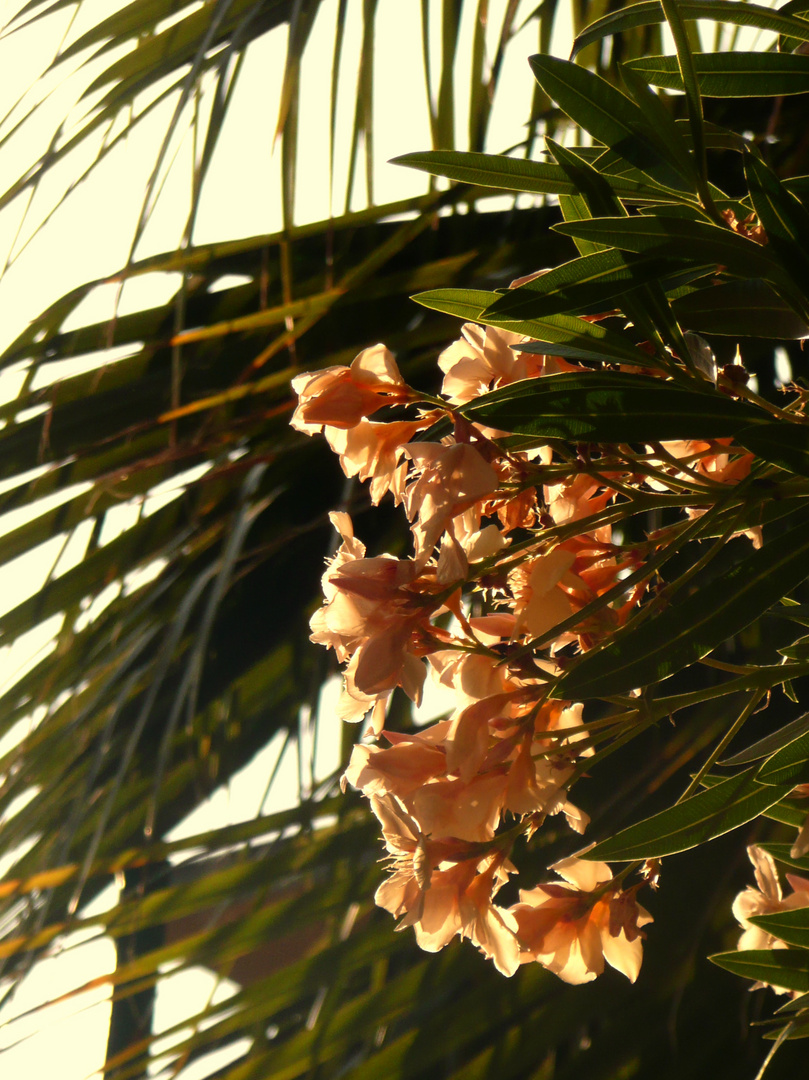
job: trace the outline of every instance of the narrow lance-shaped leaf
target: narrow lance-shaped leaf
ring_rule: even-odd
[[[677,0],[661,0],[663,11],[675,44],[678,66],[685,96],[690,127],[695,161],[697,187],[703,207],[715,214],[707,180],[707,161],[703,125],[704,121],[702,103],[688,27],[685,22]]]
[[[516,320],[490,316],[483,317],[483,311],[501,295],[480,290],[455,289],[439,289],[416,294],[411,298],[426,307],[473,321],[506,329],[554,345],[570,346],[590,355],[597,356],[604,360],[634,364],[648,364],[649,356],[639,352],[632,343],[619,333],[601,324],[566,315],[558,315],[532,320]]]
[[[694,62],[701,94],[710,97],[743,97],[776,96],[804,93],[809,89],[809,55],[765,52],[724,52],[695,54]],[[651,56],[628,62],[628,66],[637,71],[651,83],[669,89],[683,91],[683,85],[676,56]]]
[[[551,56],[536,55],[528,58],[535,76],[545,92],[558,103],[559,107],[595,139],[609,147],[631,164],[667,187],[691,191],[691,185],[683,177],[677,156],[648,138],[646,131],[646,119],[642,109],[632,100],[604,79],[582,67]]]
[[[546,138],[548,147],[580,191],[579,204],[568,212],[561,198],[560,203],[566,220],[586,220],[598,216],[627,216],[627,212],[602,173],[577,153]],[[688,355],[679,327],[660,283],[650,280],[622,298],[621,307],[625,315],[646,339],[654,341],[659,335],[676,355]],[[573,238],[582,255],[590,254],[607,246],[593,241]],[[677,207],[691,213],[692,207],[682,204]],[[694,206],[692,212],[699,212]]]
[[[809,327],[775,291],[762,278],[751,278],[747,280],[733,280],[698,289],[672,301],[672,308],[682,326],[704,333],[726,336],[792,340],[809,337]]]
[[[707,569],[691,580],[689,595],[676,598],[652,618],[633,620],[603,648],[585,654],[555,685],[554,696],[575,700],[611,696],[656,683],[705,656],[720,644],[752,623],[768,608],[804,580],[809,570],[809,513],[804,509],[795,512],[792,527],[723,573],[710,579]]]
[[[809,425],[779,422],[759,425],[743,429],[737,433],[737,441],[765,461],[772,463],[787,471],[809,477]]]
[[[583,854],[586,859],[631,861],[666,856],[684,851],[722,835],[760,815],[789,791],[789,786],[773,787],[757,783],[755,779],[756,768],[751,768],[616,834]]]
[[[809,22],[780,11],[775,11],[760,4],[727,0],[718,5],[715,0],[679,0],[679,7],[683,18],[713,20],[790,35],[800,40],[809,40]],[[637,27],[664,22],[665,18],[660,0],[642,0],[627,7],[614,11],[591,23],[575,39],[571,54],[572,60],[587,46],[602,39]]]
[[[572,221],[589,220],[592,216],[586,201],[582,195],[570,195],[562,194],[558,196],[560,209],[565,221]],[[588,255],[600,251],[606,250],[606,245],[575,238],[574,242],[580,255]]]
[[[672,114],[664,101],[638,73],[627,67],[621,66],[621,76],[629,93],[639,107],[645,135],[667,157],[675,163],[681,175],[685,177],[694,176],[694,162],[685,139],[681,133]]]
[[[661,277],[676,267],[677,263],[673,260],[621,252],[615,248],[583,256],[557,267],[517,288],[504,293],[485,310],[484,317],[495,316],[517,319],[527,319],[562,313],[613,300],[629,291],[646,285],[649,281]]]
[[[760,781],[767,784],[774,784],[778,785],[788,783],[794,786],[809,779],[809,733],[804,733],[772,755],[761,767],[759,773]]]
[[[625,443],[729,436],[756,417],[756,410],[718,394],[697,392],[653,377],[619,372],[568,372],[511,384],[473,401],[465,410],[469,418],[512,433],[578,442],[601,443]]]
[[[730,273],[745,277],[764,277],[780,283],[787,280],[783,268],[759,245],[734,231],[703,221],[694,221],[674,215],[646,215],[627,218],[599,218],[588,221],[557,224],[554,229],[562,234],[598,241],[627,251],[653,252],[657,255],[703,261],[710,260],[723,267]]]
[[[626,212],[605,176],[574,151],[546,136],[546,146],[569,178],[578,194],[568,196],[560,195],[560,207],[565,221],[589,220],[596,216],[616,216]],[[605,250],[607,246],[592,241],[573,238],[580,255],[591,254],[600,250]]]
[[[803,951],[797,951],[764,949],[735,951],[717,954],[708,957],[713,963],[741,977],[804,993],[809,991],[809,954]]]
[[[809,950],[809,906],[792,910],[777,912],[766,915],[750,916],[750,922],[791,946]]]
[[[403,165],[467,184],[538,194],[577,194],[576,186],[558,165],[502,155],[492,155],[484,153],[440,150],[408,153],[392,159],[391,164]],[[645,183],[633,180],[610,176],[608,182],[618,197],[632,201],[677,201],[677,195],[649,181]]]
[[[743,751],[723,760],[719,764],[727,766],[733,766],[745,764],[765,758],[793,742],[797,738],[809,731],[809,712],[755,743]]]
[[[796,801],[782,800],[772,806],[764,812],[763,817],[800,829],[803,825],[807,817],[805,805],[800,807]]]
[[[768,244],[787,272],[798,283],[809,281],[809,213],[802,203],[786,189],[774,172],[752,151],[744,154],[745,172],[754,209],[767,234]],[[804,289],[800,306],[803,317],[809,319],[809,305],[806,301]]]
[[[809,857],[792,857],[791,852],[792,845],[788,843],[767,842],[763,842],[758,845],[774,858],[778,862],[809,876]]]

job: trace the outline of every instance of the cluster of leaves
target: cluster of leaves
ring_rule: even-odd
[[[376,914],[369,898],[381,879],[374,828],[358,800],[336,796],[337,774],[317,784],[302,751],[300,806],[170,843],[160,838],[272,739],[306,748],[329,663],[307,640],[331,533],[326,512],[345,499],[374,549],[395,544],[392,517],[372,514],[323,449],[289,431],[289,379],[299,371],[348,363],[368,342],[385,338],[410,383],[427,385],[432,357],[455,333],[454,313],[474,320],[495,296],[414,311],[409,295],[453,283],[492,291],[540,260],[553,266],[570,258],[569,239],[548,229],[558,219],[557,196],[569,220],[655,207],[696,218],[675,232],[719,222],[703,215],[702,144],[713,172],[737,174],[749,130],[777,136],[765,150],[780,171],[802,172],[801,98],[703,101],[712,122],[693,129],[679,99],[643,91],[643,76],[625,84],[644,127],[615,127],[561,161],[578,130],[549,75],[535,89],[527,130],[557,137],[559,159],[532,162],[533,134],[513,157],[483,159],[498,82],[517,24],[517,3],[506,3],[491,65],[484,62],[486,0],[446,1],[436,51],[433,21],[424,17],[424,54],[441,53],[441,77],[426,85],[434,151],[447,153],[458,118],[451,77],[463,16],[474,9],[469,155],[453,155],[444,173],[459,183],[393,204],[377,205],[305,226],[293,224],[301,61],[321,0],[213,0],[200,6],[137,0],[93,27],[51,66],[58,74],[75,59],[92,74],[82,99],[85,119],[66,136],[59,131],[0,197],[2,207],[36,192],[85,140],[108,131],[93,166],[71,178],[68,193],[165,102],[174,105],[129,257],[109,280],[83,282],[43,313],[2,355],[2,365],[26,370],[19,397],[2,406],[3,490],[0,508],[32,515],[3,537],[2,562],[89,530],[85,560],[63,573],[57,564],[38,594],[0,617],[4,646],[51,618],[58,622],[54,649],[3,695],[0,846],[16,858],[1,891],[3,990],[11,993],[38,958],[58,949],[71,928],[115,939],[117,970],[90,981],[111,986],[113,1007],[106,1074],[119,1078],[144,1075],[152,1055],[151,1002],[166,969],[204,964],[242,984],[237,996],[208,1005],[173,1033],[172,1068],[249,1036],[253,1048],[222,1076],[430,1076],[625,1075],[659,1068],[668,1010],[682,998],[679,1033],[689,1075],[714,1077],[743,1060],[729,977],[718,971],[690,980],[701,926],[727,923],[727,896],[715,896],[686,942],[672,930],[685,898],[670,874],[654,915],[672,933],[648,951],[643,995],[602,980],[571,995],[534,964],[506,984],[471,952],[454,949],[426,958]],[[194,217],[251,42],[282,25],[290,29],[280,122],[285,229],[223,243],[194,244]],[[704,250],[705,277],[691,280],[680,256],[661,252],[659,280],[680,328],[712,334],[750,335],[744,353],[767,363],[773,339],[800,338],[806,321],[767,262],[749,279],[730,268],[725,248]],[[618,787],[592,780],[592,816],[620,823],[669,792],[666,778],[716,741],[730,724],[712,683],[671,732],[655,725],[614,755],[626,765]],[[621,71],[662,52],[662,4],[609,5],[592,1],[573,4],[579,51],[573,77],[590,63],[616,93]],[[707,90],[702,64],[721,57],[740,94],[783,92],[768,64],[798,67],[786,81],[798,87],[805,27],[797,4],[779,13],[755,4],[678,4],[684,19],[720,18],[784,35],[782,53],[751,54],[734,73],[732,50],[694,57],[699,84]],[[188,121],[200,151],[180,247],[142,260],[134,254],[178,130]],[[69,331],[62,324],[99,285],[177,272],[183,284],[167,304]],[[645,251],[579,237],[582,256],[612,247],[629,254],[611,268],[643,283],[631,318],[659,324],[664,356],[677,355],[675,323],[646,287]],[[374,79],[366,62],[349,143],[350,193],[362,168],[373,177]],[[577,298],[543,319],[542,340],[579,361]],[[525,872],[539,876],[570,840],[545,828],[526,857]],[[482,215],[475,203],[496,188],[535,195],[535,208]],[[337,148],[336,84],[355,75],[339,66],[347,5],[340,0],[335,27],[330,131]],[[559,3],[547,0],[531,13],[541,53],[547,54]],[[70,9],[62,0],[29,0],[7,30]],[[110,910],[83,916],[81,905],[117,878],[125,886]],[[119,506],[141,507],[136,522],[108,543],[103,525]],[[749,525],[779,516],[771,485],[760,485]],[[707,184],[714,206],[744,220],[754,207]],[[805,450],[778,435],[776,452],[798,473]],[[364,57],[372,45],[377,3],[362,2]],[[67,377],[51,363],[79,356],[91,370]],[[804,810],[782,802],[768,811],[799,825]],[[583,363],[600,368],[606,347],[588,340]],[[208,117],[193,107],[198,89],[209,88],[215,103]],[[669,120],[686,150],[667,163]],[[626,307],[620,289],[581,302]],[[670,58],[661,58],[653,79],[674,86]],[[145,501],[167,480],[177,484],[171,501]],[[602,323],[627,351],[638,336]],[[233,273],[249,280],[220,292],[209,287]],[[717,1039],[706,1045],[702,1021],[712,1008]],[[780,618],[778,643],[790,647],[789,623]],[[407,704],[395,693],[391,705],[406,724]],[[707,310],[697,287],[715,282]],[[718,839],[698,874],[715,867]],[[801,180],[781,185],[803,199]]]

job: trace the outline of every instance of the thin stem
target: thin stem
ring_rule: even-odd
[[[758,689],[753,694],[747,705],[739,717],[728,730],[677,801],[677,803],[683,802],[696,791],[704,777],[717,761],[725,749],[757,707],[762,698],[766,695],[767,691],[763,689]]]
[[[756,1076],[755,1080],[762,1080],[765,1072],[772,1060],[779,1047],[787,1040],[795,1025],[795,1021],[790,1021],[779,1034]]]

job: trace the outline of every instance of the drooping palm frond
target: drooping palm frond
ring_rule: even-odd
[[[735,997],[716,1007],[717,973],[692,991],[688,979],[704,927],[685,945],[663,947],[640,997],[609,981],[574,993],[535,969],[506,984],[466,951],[425,958],[369,902],[380,874],[374,831],[357,802],[336,795],[336,775],[320,779],[304,758],[322,687],[333,670],[308,643],[308,619],[318,600],[322,565],[332,543],[327,513],[336,506],[351,507],[371,548],[389,544],[394,522],[371,523],[361,489],[346,485],[327,450],[290,431],[290,378],[298,371],[349,362],[366,345],[384,339],[411,380],[430,388],[435,353],[456,333],[455,319],[411,305],[410,294],[451,284],[498,288],[528,270],[564,261],[569,242],[546,231],[559,214],[554,204],[480,214],[475,208],[488,186],[458,186],[380,205],[373,202],[375,119],[382,109],[368,59],[384,4],[335,3],[330,118],[332,147],[346,148],[345,205],[329,220],[296,225],[302,57],[326,0],[228,0],[186,5],[134,2],[81,34],[55,58],[54,73],[82,61],[88,73],[75,129],[59,133],[0,198],[0,207],[37,189],[71,151],[109,127],[99,162],[162,102],[170,103],[129,254],[113,277],[75,284],[7,347],[0,364],[25,368],[20,395],[3,406],[1,511],[31,514],[0,545],[3,564],[56,538],[84,538],[84,557],[67,570],[56,561],[38,592],[0,616],[3,645],[53,618],[55,647],[2,696],[0,737],[16,731],[0,764],[0,846],[20,854],[1,889],[4,977],[16,981],[69,930],[93,927],[116,938],[118,953],[107,1075],[144,1076],[153,1044],[148,1003],[165,964],[204,965],[242,985],[236,996],[202,1011],[171,1052],[182,1063],[247,1036],[252,1049],[223,1074],[233,1078],[317,1076],[619,1076],[645,1073],[658,1058],[667,1008],[684,993],[678,1031],[691,1047],[705,1010],[715,1009],[717,1038],[687,1058],[693,1076],[716,1076],[728,1068]],[[269,31],[288,26],[287,64],[278,109],[263,120],[267,139],[280,132],[282,228],[276,233],[195,245],[195,218],[249,46]],[[507,63],[524,63],[508,42],[527,17],[546,52],[565,5],[441,1],[420,6],[427,68],[426,101],[434,149],[451,149],[460,118],[452,76],[471,11],[469,151],[502,150],[492,126],[498,81]],[[162,837],[274,738],[297,740],[302,782],[298,807],[169,843]],[[198,123],[193,187],[178,249],[142,258],[137,252],[179,129]],[[101,284],[180,273],[177,292],[161,306],[66,330],[63,324]],[[619,58],[662,52],[659,23],[627,28],[608,51],[593,44],[581,57],[612,78]],[[525,108],[525,154],[538,127],[560,134],[569,122],[538,88]],[[349,7],[361,14],[364,59],[358,73],[340,64]],[[122,888],[115,908],[87,920],[80,907],[118,875]],[[59,1],[22,6],[6,33],[71,8]],[[340,86],[358,76],[350,131],[337,123]],[[627,5],[574,4],[575,29]],[[702,738],[696,719],[675,745],[686,756]],[[194,99],[203,86],[211,105],[207,126],[194,118]],[[104,529],[125,506],[134,520],[112,540]],[[557,177],[536,183],[537,202],[559,190]],[[348,212],[364,172],[368,206]],[[63,377],[58,363],[78,357],[86,370]],[[215,291],[229,274],[245,283]],[[11,116],[0,145],[19,121]]]

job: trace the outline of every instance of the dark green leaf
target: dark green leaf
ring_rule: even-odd
[[[779,654],[791,660],[795,660],[803,662],[809,660],[809,639],[805,638],[793,643],[789,646],[778,649]]]
[[[617,372],[568,373],[510,384],[476,400],[464,410],[470,418],[513,433],[580,442],[625,443],[726,436],[732,434],[755,416],[755,410],[718,394],[693,391],[653,377]]]
[[[793,858],[790,853],[791,849],[791,845],[787,843],[763,842],[757,845],[762,848],[777,861],[804,874],[809,874],[809,857],[805,857]],[[807,812],[809,812],[809,803],[807,803]]]
[[[797,284],[804,282],[803,295],[805,304],[809,271],[809,213],[803,205],[781,182],[774,172],[753,152],[748,151],[744,156],[745,170],[751,200],[756,213],[767,234],[768,244]]]
[[[742,445],[762,459],[790,472],[809,476],[809,425],[788,423],[781,421],[743,429],[737,432],[736,439]]]
[[[460,182],[481,186],[532,193],[573,195],[578,191],[563,169],[557,165],[501,155],[442,150],[409,153],[392,159],[391,163],[414,168]],[[618,196],[630,201],[656,199],[657,185],[610,177],[610,185]]]
[[[662,98],[635,72],[630,68],[621,66],[621,75],[628,91],[641,110],[645,135],[657,147],[661,154],[675,165],[680,175],[687,177],[695,175],[694,161],[686,141],[681,133],[671,112]]]
[[[786,825],[799,829],[803,826],[807,816],[806,805],[802,800],[800,804],[793,800],[786,800],[775,804],[766,811],[763,816]]]
[[[799,736],[776,752],[763,764],[759,771],[758,778],[762,783],[779,785],[788,783],[794,786],[809,780],[809,731]]]
[[[708,957],[712,962],[728,971],[745,978],[803,993],[809,991],[809,955],[803,951],[799,952],[779,949],[775,950],[746,950],[721,953]]]
[[[784,278],[783,270],[760,245],[733,231],[704,221],[694,221],[675,216],[658,215],[653,217],[644,215],[625,218],[602,218],[572,223],[561,223],[553,227],[560,233],[607,244],[627,251],[644,252],[681,259],[686,258],[702,262],[710,260],[726,268],[729,273],[745,277],[763,277],[778,281]]]
[[[565,221],[589,220],[592,216],[587,205],[585,198],[581,195],[569,195],[561,194],[559,198],[559,203],[562,214]],[[600,251],[606,250],[606,246],[589,241],[579,239],[574,241],[580,255],[588,255]]]
[[[626,861],[666,856],[692,848],[724,834],[758,816],[785,795],[790,788],[775,789],[755,782],[755,769],[749,769],[620,832],[595,846],[584,854],[586,859]]]
[[[725,766],[734,766],[746,764],[764,758],[786,746],[801,735],[809,731],[809,712],[767,736],[746,749],[718,763]]]
[[[512,331],[540,341],[571,347],[612,362],[643,364],[649,362],[645,354],[639,354],[634,345],[620,334],[600,324],[567,315],[559,315],[533,320],[514,320],[488,316],[484,320],[482,312],[501,295],[479,290],[439,289],[413,295],[413,299],[426,307],[458,316],[470,321],[480,322]]]
[[[711,206],[711,198],[707,178],[707,164],[703,125],[704,121],[702,104],[694,58],[694,51],[699,48],[699,38],[695,27],[686,24],[677,0],[661,0],[661,5],[675,44],[678,66],[685,96],[695,162],[696,182],[701,204],[707,209]]]
[[[680,0],[679,5],[683,18],[714,20],[790,35],[801,40],[809,40],[809,22],[768,8],[760,4],[727,0],[719,4],[714,0]],[[604,38],[637,27],[665,21],[660,0],[642,0],[637,3],[613,12],[591,23],[576,37],[571,54],[571,60],[586,46]]]
[[[622,299],[621,307],[625,315],[647,340],[653,341],[660,337],[675,355],[687,355],[679,327],[660,283],[649,281]],[[578,154],[546,138],[548,147],[580,191],[584,207],[580,206],[575,214],[565,213],[565,220],[586,220],[596,216],[626,216],[626,211],[611,189],[604,175]],[[605,245],[579,238],[574,240],[582,255],[605,249]],[[689,205],[682,208],[688,213],[699,211]]]
[[[673,260],[662,260],[652,256],[627,254],[614,249],[610,249],[581,257],[556,268],[541,276],[501,295],[484,313],[484,317],[492,316],[515,319],[531,319],[605,303],[662,276],[674,268]]]
[[[546,144],[561,168],[568,177],[574,189],[585,202],[590,212],[578,219],[585,220],[598,216],[618,216],[627,214],[607,176],[594,167],[583,155],[546,137]]]
[[[809,533],[806,510],[795,513],[799,522],[717,577],[704,572],[692,579],[689,595],[676,597],[672,603],[638,625],[634,619],[605,647],[585,654],[556,684],[554,696],[575,700],[615,695],[658,682],[705,656],[723,642],[753,622],[768,608],[802,581],[809,572]]]
[[[671,302],[674,313],[683,326],[705,333],[735,337],[750,337],[789,340],[809,337],[809,328],[766,282],[759,278],[745,280],[733,280],[696,290]]]
[[[473,321],[480,321],[480,317],[487,307],[497,299],[499,294],[482,290],[453,289],[437,289],[415,294],[412,299],[423,306]]]
[[[648,122],[645,114],[638,104],[599,76],[578,65],[548,55],[537,55],[529,58],[534,75],[544,91],[557,102],[560,108],[595,139],[604,144],[642,172],[668,187],[691,190],[690,183],[686,184],[681,171],[682,162],[676,153],[648,136]]]
[[[747,52],[696,53],[694,60],[701,93],[708,97],[743,97],[776,96],[804,93],[809,90],[809,56],[798,54]],[[682,91],[683,87],[676,56],[651,56],[630,61],[628,65],[654,84],[669,89]]]

